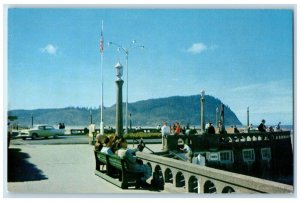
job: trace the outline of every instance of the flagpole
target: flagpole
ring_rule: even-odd
[[[101,61],[101,113],[100,130],[100,135],[103,135],[104,134],[104,130],[103,115],[103,51],[104,53],[103,48],[103,20],[102,20],[101,37],[100,45]]]

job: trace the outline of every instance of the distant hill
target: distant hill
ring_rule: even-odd
[[[192,126],[200,126],[200,95],[194,95],[192,96],[176,96],[165,98],[151,99],[128,104],[128,114],[131,114],[131,118],[132,126],[153,126],[162,125],[162,121],[166,121],[170,124],[178,121],[181,125],[185,125],[188,123]],[[92,112],[93,121],[98,126],[100,122],[100,109],[93,108],[71,107],[65,107],[67,108],[51,109],[19,110],[12,110],[8,112],[10,116],[18,116],[17,124],[29,126],[31,125],[31,116],[33,116],[34,124],[43,123],[54,125],[58,125],[58,123],[63,122],[67,126],[88,126],[90,123],[90,112]],[[208,95],[205,95],[205,106],[204,110],[205,116],[205,120],[215,123],[216,119],[216,107],[220,108],[221,102],[220,100]],[[114,126],[115,124],[115,105],[108,107],[104,107],[104,121],[105,125]],[[231,111],[229,107],[225,105],[225,125],[241,125],[241,123],[235,114]],[[123,117],[125,127],[125,105],[124,103],[123,108],[124,113]]]

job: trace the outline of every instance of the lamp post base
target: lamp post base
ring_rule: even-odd
[[[100,122],[100,135],[104,135],[104,123],[102,122]]]

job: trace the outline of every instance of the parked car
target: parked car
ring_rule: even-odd
[[[24,130],[21,130],[19,136],[20,137],[24,140],[27,138],[31,138],[34,139],[43,137],[46,138],[51,137],[55,138],[60,135],[64,135],[64,129],[57,129],[50,125],[44,124],[40,124],[42,125],[37,125],[32,128]]]

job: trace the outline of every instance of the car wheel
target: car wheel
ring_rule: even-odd
[[[35,133],[33,134],[32,135],[32,139],[35,139],[39,136]]]
[[[22,137],[23,140],[26,140],[26,137]]]
[[[53,136],[54,139],[58,138],[58,135],[57,134]]]

